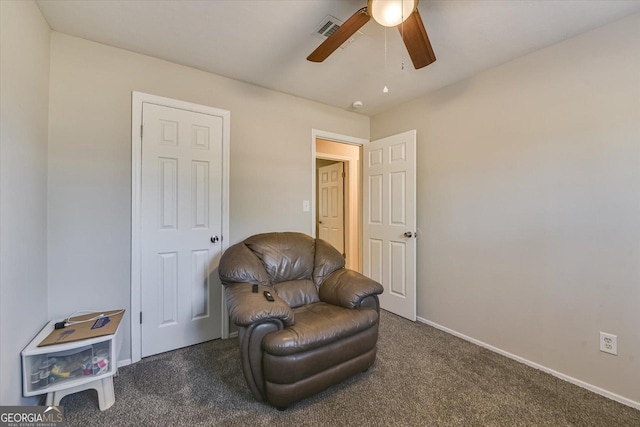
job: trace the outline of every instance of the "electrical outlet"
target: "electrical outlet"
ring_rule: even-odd
[[[600,332],[600,351],[612,354],[617,356],[617,336],[608,333]]]

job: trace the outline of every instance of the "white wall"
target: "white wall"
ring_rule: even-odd
[[[46,248],[47,239],[46,232],[47,147],[50,37],[50,29],[34,2],[0,1],[0,90],[1,94],[0,149],[0,371],[0,405],[16,405],[35,401],[22,398],[20,352],[47,321]]]
[[[418,135],[418,266],[418,315],[453,330],[634,401],[640,400],[640,14],[531,54],[372,118],[371,138],[376,139],[415,128]],[[618,335],[618,357],[599,352],[599,331]]]
[[[257,232],[288,230],[311,233],[310,213],[302,213],[302,199],[311,200],[311,173],[312,169],[311,136],[313,128],[363,138],[369,137],[369,118],[349,112],[142,55],[53,32],[52,37],[51,66],[48,223],[49,291],[50,316],[61,316],[78,309],[129,307],[130,284],[131,134],[131,91],[139,91],[206,105],[231,111],[230,236],[225,236],[233,243]],[[130,357],[128,315],[125,319],[125,345],[122,358]]]

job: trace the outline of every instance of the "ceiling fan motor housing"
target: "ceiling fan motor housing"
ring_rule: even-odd
[[[369,15],[373,17],[375,21],[384,26],[388,27],[392,27],[400,25],[403,22],[416,10],[418,4],[418,0],[368,0],[367,8]]]

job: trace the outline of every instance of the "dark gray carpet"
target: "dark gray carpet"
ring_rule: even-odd
[[[307,400],[301,402],[282,412],[254,400],[246,387],[240,367],[237,339],[218,340],[144,359],[137,364],[121,368],[114,381],[116,398],[115,405],[103,413],[98,410],[96,391],[88,391],[65,397],[62,401],[69,426],[290,426],[599,426],[640,426],[640,412],[420,323],[414,323],[383,311],[377,360],[370,370]]]

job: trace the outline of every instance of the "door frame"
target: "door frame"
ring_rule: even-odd
[[[325,153],[316,153],[316,139],[322,139],[339,143],[363,146],[370,141],[367,139],[355,137],[314,129],[312,129],[311,153],[312,157],[312,168],[311,173],[312,177],[311,210],[311,236],[316,238],[316,203],[317,193],[316,171],[316,158],[341,161],[349,164],[349,175],[352,176],[353,170],[357,159],[347,156],[343,156]],[[358,236],[353,240],[351,234],[345,238],[345,251],[350,251],[354,241],[362,249],[362,204],[361,189],[362,166],[360,163],[360,172],[356,171],[357,179],[360,181],[358,202],[355,208],[359,211],[355,214],[359,218],[360,226],[355,231]],[[359,249],[357,262],[358,270],[362,272],[362,251]],[[353,209],[350,202],[349,207]],[[362,158],[359,162],[362,163]]]
[[[229,173],[230,157],[229,153],[230,139],[230,111],[140,92],[132,91],[131,144],[132,148],[131,163],[131,273],[130,317],[131,339],[131,363],[141,361],[142,347],[142,325],[140,321],[142,284],[141,277],[141,210],[142,182],[141,178],[142,144],[142,137],[141,133],[142,123],[143,103],[147,103],[174,108],[221,117],[223,121],[222,152],[222,233],[221,240],[223,253],[229,245]],[[221,310],[221,335],[223,339],[229,337],[229,320],[227,313],[224,295],[223,294]]]

